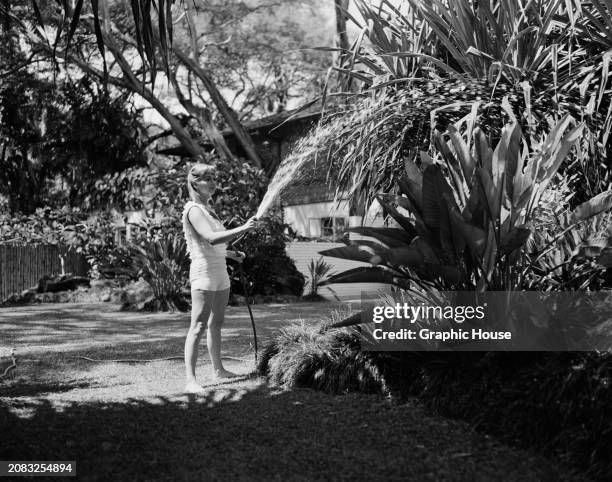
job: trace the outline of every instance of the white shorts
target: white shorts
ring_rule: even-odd
[[[191,290],[219,291],[229,289],[231,285],[228,273],[226,272],[218,276],[208,277],[201,277],[191,281]]]

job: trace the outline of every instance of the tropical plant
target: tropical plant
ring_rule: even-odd
[[[553,127],[545,139],[530,148],[523,139],[519,125],[515,122],[505,126],[494,152],[481,128],[467,129],[463,135],[451,125],[446,136],[434,132],[434,141],[438,162],[424,152],[420,155],[421,169],[414,162],[406,162],[405,175],[399,182],[400,195],[384,194],[376,197],[401,228],[351,228],[357,233],[374,238],[376,241],[357,241],[348,246],[323,251],[319,254],[371,263],[373,267],[358,268],[329,277],[322,284],[349,282],[384,282],[408,289],[414,286],[424,289],[481,291],[521,289],[531,266],[524,263],[523,248],[532,233],[532,216],[545,189],[580,136],[582,125],[571,127],[572,119],[566,116]],[[612,207],[612,197],[608,193],[582,204],[571,214],[576,223]]]
[[[348,15],[362,32],[349,51],[351,61],[344,73],[361,81],[368,87],[390,85],[386,83],[410,82],[416,77],[429,77],[428,70],[433,69],[443,76],[462,76],[496,82],[503,78],[512,84],[527,79],[544,82],[546,88],[557,88],[558,84],[547,85],[554,72],[557,77],[571,69],[571,63],[586,56],[584,51],[567,52],[562,36],[574,24],[580,5],[572,1],[553,0],[545,2],[531,2],[527,0],[514,0],[499,2],[488,0],[476,2],[469,0],[436,0],[428,2],[408,0],[400,5],[389,0],[373,3],[357,0],[356,4],[362,21]]]
[[[561,168],[584,177],[574,187],[578,192],[573,202],[583,202],[605,190],[609,184],[612,119],[608,73],[610,60],[610,1],[581,2],[556,0],[537,2],[522,0],[503,1],[437,0],[430,2],[411,0],[399,4],[386,0],[373,4],[359,0],[357,6],[363,21],[347,15],[362,31],[349,52],[342,72],[360,82],[365,92],[382,106],[380,114],[359,129],[344,134],[336,145],[345,147],[341,155],[342,189],[375,192],[381,188],[375,181],[383,179],[394,186],[393,176],[380,176],[381,172],[400,168],[400,146],[411,140],[411,131],[418,127],[427,132],[430,111],[432,120],[442,110],[452,110],[478,100],[499,107],[499,89],[511,90],[526,101],[516,112],[525,132],[524,120],[533,128],[533,113],[539,121],[555,123],[567,113],[585,123],[581,145]],[[393,128],[394,107],[403,105],[402,93],[406,90],[424,90],[421,86],[424,82],[444,84],[462,82],[468,87],[451,86],[451,97],[427,89],[421,116],[402,130]],[[370,131],[394,132],[399,136],[389,142],[371,145]],[[372,163],[361,163],[359,157],[362,152],[377,159]]]
[[[309,298],[314,299],[318,298],[318,290],[321,282],[330,272],[333,266],[325,261],[321,256],[316,262],[312,258],[308,266],[309,276]]]
[[[483,81],[450,80],[444,81],[416,80],[398,92],[380,91],[374,96],[366,96],[351,103],[336,112],[331,112],[324,117],[321,127],[311,132],[312,142],[303,144],[311,155],[325,155],[330,167],[328,175],[336,180],[337,192],[347,192],[369,204],[377,192],[393,192],[404,171],[404,162],[420,151],[430,149],[433,130],[445,131],[450,124],[479,125],[494,143],[500,138],[502,129],[506,122],[514,120],[519,123],[527,141],[546,133],[552,120],[547,110],[546,103],[532,104],[528,96],[528,85],[510,86],[503,84],[494,87]],[[522,112],[526,115],[515,115],[511,112]]]
[[[132,256],[133,264],[140,274],[151,286],[155,300],[149,308],[154,308],[158,310],[175,310],[184,311],[188,309],[188,304],[182,291],[188,282],[189,260],[185,242],[181,235],[171,234],[154,239],[133,247]]]
[[[600,206],[597,211],[606,206],[612,206],[612,192],[608,191],[594,198],[589,204],[583,205],[583,209],[573,212],[566,210],[557,215],[546,225],[536,225],[526,247],[529,275],[525,281],[526,288],[544,290],[597,290],[609,286],[611,280],[606,278],[606,273],[612,265],[612,214],[608,212],[599,212],[593,215],[586,210],[586,206]]]

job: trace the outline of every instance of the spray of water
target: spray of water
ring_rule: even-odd
[[[299,176],[301,167],[317,153],[317,139],[326,138],[328,127],[324,126],[318,126],[315,131],[302,138],[294,147],[286,158],[282,161],[273,178],[270,182],[266,193],[259,206],[256,216],[258,218],[262,217],[271,206],[274,201],[282,192],[290,182],[296,180]]]

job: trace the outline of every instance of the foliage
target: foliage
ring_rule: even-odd
[[[186,311],[189,305],[185,300],[183,292],[187,282],[189,269],[189,259],[186,248],[186,244],[182,236],[175,234],[170,234],[146,241],[139,245],[132,246],[132,258],[134,267],[138,272],[149,284],[153,290],[155,301],[155,308],[162,311],[173,310]]]
[[[525,284],[528,289],[553,290],[581,290],[585,289],[596,290],[612,285],[609,275],[610,257],[612,250],[612,213],[606,212],[595,214],[591,218],[575,222],[562,194],[554,190],[548,190],[549,199],[544,201],[535,214],[533,234],[526,244],[527,258],[531,265]],[[598,198],[603,199],[604,194]]]
[[[423,288],[433,287],[440,290],[504,290],[521,289],[531,266],[523,257],[522,249],[532,232],[532,217],[543,193],[580,134],[581,125],[568,130],[571,121],[567,116],[557,124],[542,142],[530,150],[523,140],[519,126],[515,123],[505,126],[494,152],[490,147],[487,138],[479,127],[462,135],[453,127],[449,128],[447,141],[440,133],[435,133],[434,140],[440,164],[423,152],[421,155],[422,170],[410,161],[405,164],[406,174],[399,184],[401,195],[379,195],[379,202],[402,228],[353,228],[360,234],[373,237],[377,241],[358,241],[349,246],[324,251],[320,254],[372,263],[376,267],[356,269],[330,277],[324,283],[376,281],[394,284],[407,289],[412,283]],[[572,214],[572,226],[612,207],[611,197],[608,193],[579,206]],[[540,253],[550,249],[550,245],[538,246]]]
[[[0,162],[0,180],[3,186],[0,192],[8,197],[10,211],[30,213],[45,203],[55,206],[80,205],[86,209],[97,208],[104,204],[91,193],[99,177],[146,162],[140,140],[141,129],[139,115],[130,104],[128,96],[111,97],[108,91],[84,78],[77,84],[65,81],[55,84],[21,68],[7,77],[0,87],[0,141],[2,148]]]
[[[337,179],[337,193],[345,191],[367,203],[371,202],[378,191],[388,192],[394,189],[398,179],[402,176],[404,163],[421,150],[430,149],[434,130],[444,131],[453,123],[477,125],[495,142],[500,138],[503,124],[515,119],[526,134],[526,141],[530,143],[530,137],[540,135],[548,131],[550,122],[545,103],[531,105],[528,94],[528,86],[490,85],[485,82],[457,80],[437,81],[423,80],[414,82],[397,92],[383,90],[372,96],[365,96],[325,116],[322,127],[312,132],[313,141],[307,144],[311,156],[325,155],[330,167],[329,175]],[[527,113],[519,116],[509,115],[509,111]]]
[[[80,204],[85,209],[96,209],[106,205],[104,197],[96,198],[94,193],[100,190],[100,182],[106,179],[121,184],[121,179],[117,179],[126,168],[146,165],[147,160],[143,148],[143,138],[144,130],[141,124],[140,113],[135,109],[131,93],[112,94],[106,87],[85,76],[77,83],[66,83],[61,86],[61,94],[65,103],[65,114],[56,125],[50,126],[46,149],[49,155],[57,159],[58,164],[65,167],[61,175],[69,180],[71,188],[68,200],[71,204]]]
[[[242,238],[236,241],[231,248],[245,252],[247,256],[243,263],[247,284],[251,295],[289,294],[298,296],[302,295],[305,282],[304,276],[297,269],[293,261],[286,253],[285,244],[291,237],[284,232],[288,226],[281,221],[279,213],[273,211],[262,220],[262,224],[257,230],[249,232]],[[237,269],[230,264],[230,276],[232,283],[232,292],[245,295]]]
[[[34,244],[59,244],[69,242],[70,237],[66,235],[66,230],[85,221],[86,215],[76,208],[65,208],[57,210],[47,207],[38,209],[33,213],[28,215],[24,214],[0,214],[0,242],[10,244],[19,244],[23,245]]]
[[[85,256],[90,266],[90,275],[95,278],[104,276],[111,277],[119,274],[133,277],[130,254],[126,246],[117,242],[115,225],[116,217],[109,212],[100,212],[94,215],[82,212],[79,208],[69,208],[55,209],[47,207],[39,208],[33,213],[29,215],[18,214],[14,215],[0,214],[0,243],[29,245],[37,243],[63,245]]]
[[[332,268],[330,264],[324,261],[323,257],[320,257],[316,262],[312,258],[308,266],[309,274],[309,299],[316,299],[318,296],[318,289],[321,282],[330,272]]]
[[[52,83],[38,79],[28,73],[19,73],[4,80],[0,86],[0,141],[1,145],[0,170],[0,192],[8,198],[8,207],[10,211],[33,212],[35,208],[41,206],[46,179],[52,178],[60,167],[44,155],[42,143],[48,120],[55,119],[62,115],[54,101],[57,93]]]
[[[294,325],[282,329],[273,342],[265,348],[258,366],[259,373],[266,376],[270,382],[287,388],[298,387],[309,387],[333,393],[356,391],[368,393],[386,393],[387,389],[379,368],[373,361],[375,357],[371,353],[360,351],[359,337],[346,329],[323,330],[316,326]]]
[[[93,31],[102,62],[109,49],[103,34],[109,15],[133,40],[133,49],[139,53],[143,68],[141,74],[149,73],[152,86],[158,71],[170,72],[175,66],[172,55],[172,46],[195,42],[205,35],[206,42],[199,50],[202,68],[214,73],[214,80],[219,86],[236,92],[235,98],[240,98],[242,111],[250,115],[255,109],[259,115],[283,110],[292,97],[307,95],[321,85],[326,58],[323,54],[303,49],[304,44],[325,43],[315,38],[323,35],[324,15],[316,11],[321,2],[305,4],[298,1],[284,2],[282,6],[275,2],[191,2],[163,0],[134,1],[129,9],[118,3],[104,1],[78,2],[78,9],[67,4],[63,6],[63,28],[52,40],[54,53],[72,42],[73,50],[79,33],[78,26],[86,22],[82,17],[90,14],[93,18]],[[41,26],[54,20],[51,9],[45,8],[47,2],[35,1],[35,22]],[[313,18],[308,24],[296,19],[300,18]],[[186,16],[190,17],[189,22],[178,22]],[[198,96],[197,88],[191,92]],[[198,37],[199,29],[205,31]],[[116,16],[119,9],[122,16]]]
[[[139,167],[133,166],[122,170],[105,174],[92,180],[88,183],[88,190],[79,194],[82,199],[82,206],[92,209],[112,206],[118,209],[125,210],[138,210],[148,208],[147,190],[151,190],[154,185],[152,181],[153,174],[151,167]]]
[[[467,87],[468,98],[461,98],[461,90],[452,89],[457,95],[449,96],[429,91],[412,118],[424,133],[413,145],[428,137],[428,117],[445,104],[448,111],[467,100],[474,104],[477,100],[499,107],[498,88],[505,85],[526,100],[522,106],[512,105],[526,134],[525,121],[532,127],[537,126],[530,117],[537,111],[536,120],[551,124],[568,114],[586,123],[580,147],[561,169],[583,176],[574,187],[578,192],[574,202],[583,202],[607,189],[612,163],[612,115],[609,77],[610,19],[611,4],[606,0],[586,3],[557,0],[534,2],[523,0],[474,2],[470,0],[425,2],[410,0],[401,4],[384,0],[375,5],[362,1],[356,2],[364,22],[351,18],[362,32],[351,48],[349,64],[343,69],[344,73],[361,83],[363,91],[384,107],[379,114],[374,106],[372,119],[357,123],[359,128],[335,137],[341,158],[341,188],[358,190],[360,194],[380,190],[380,178],[392,186],[396,180],[392,175],[380,176],[381,166],[388,172],[399,168],[402,160],[401,149],[411,143],[411,122],[402,130],[402,124],[394,124],[396,101],[400,111],[403,104],[402,94],[406,90],[416,91],[423,82],[464,83]],[[388,141],[379,146],[373,131],[381,132]],[[361,155],[376,158],[372,163],[362,162]],[[401,139],[395,139],[385,132],[395,132]],[[350,176],[354,164],[358,167],[355,176]],[[324,149],[329,143],[329,139],[323,139]]]
[[[305,2],[291,0],[280,3],[265,1],[250,5],[245,2],[230,4],[226,2],[195,2],[198,13],[196,24],[212,24],[220,27],[207,32],[207,42],[201,53],[201,65],[210,72],[219,87],[233,92],[232,105],[240,114],[241,119],[253,119],[292,109],[295,105],[319,95],[330,59],[328,53],[302,48],[306,45],[319,45],[327,43],[331,38],[321,1]]]

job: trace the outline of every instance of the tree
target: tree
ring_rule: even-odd
[[[247,107],[241,118],[257,110],[262,98],[270,100],[275,97],[273,113],[285,109],[293,87],[311,79],[316,86],[324,70],[317,65],[325,56],[302,53],[299,34],[306,32],[295,21],[274,38],[270,34],[272,23],[266,31],[261,29],[262,17],[253,20],[254,16],[265,13],[264,18],[277,15],[278,4],[270,1],[253,3],[241,2],[230,5],[220,2],[186,2],[186,16],[173,25],[173,43],[168,43],[163,29],[157,24],[147,32],[157,43],[151,52],[147,52],[138,36],[140,27],[123,3],[104,0],[97,13],[93,7],[88,17],[82,5],[77,19],[75,10],[67,33],[57,33],[54,44],[40,35],[33,39],[35,46],[47,55],[54,55],[118,87],[141,95],[164,117],[179,140],[194,158],[201,157],[203,152],[185,127],[159,98],[156,81],[163,73],[156,70],[160,66],[168,66],[162,75],[169,80],[177,99],[206,136],[210,139],[220,155],[229,158],[231,154],[218,130],[219,126],[228,127],[233,131],[251,162],[256,166],[261,166],[258,152],[235,111],[221,92],[222,87],[237,91],[231,103],[242,97],[239,107]],[[243,74],[253,62],[264,77],[274,79],[263,86],[253,84],[248,88],[236,86],[237,79],[245,81]],[[57,16],[40,14],[39,21],[62,25]],[[295,73],[308,64],[312,72],[306,78]],[[287,62],[283,55],[285,46],[300,54],[289,54],[293,60]],[[83,35],[97,38],[97,43],[77,41]],[[113,59],[111,63],[104,56],[92,56],[94,47]],[[282,23],[290,22],[289,15],[286,11],[279,19]],[[219,39],[228,34],[228,39],[238,38],[238,42],[226,42]],[[144,53],[139,62],[135,61],[136,52]],[[68,41],[73,39],[72,45],[69,49]],[[290,4],[299,4],[303,2],[294,1]],[[161,11],[158,20],[162,21]]]
[[[44,204],[58,205],[77,205],[88,195],[92,185],[98,177],[108,173],[120,171],[130,166],[145,164],[140,115],[131,102],[131,96],[112,94],[103,85],[86,76],[75,82],[65,76],[54,78],[45,66],[31,64],[38,58],[18,41],[19,33],[10,18],[6,17],[2,23],[0,61],[2,66],[0,88],[0,193],[6,197],[9,211],[30,213]]]

